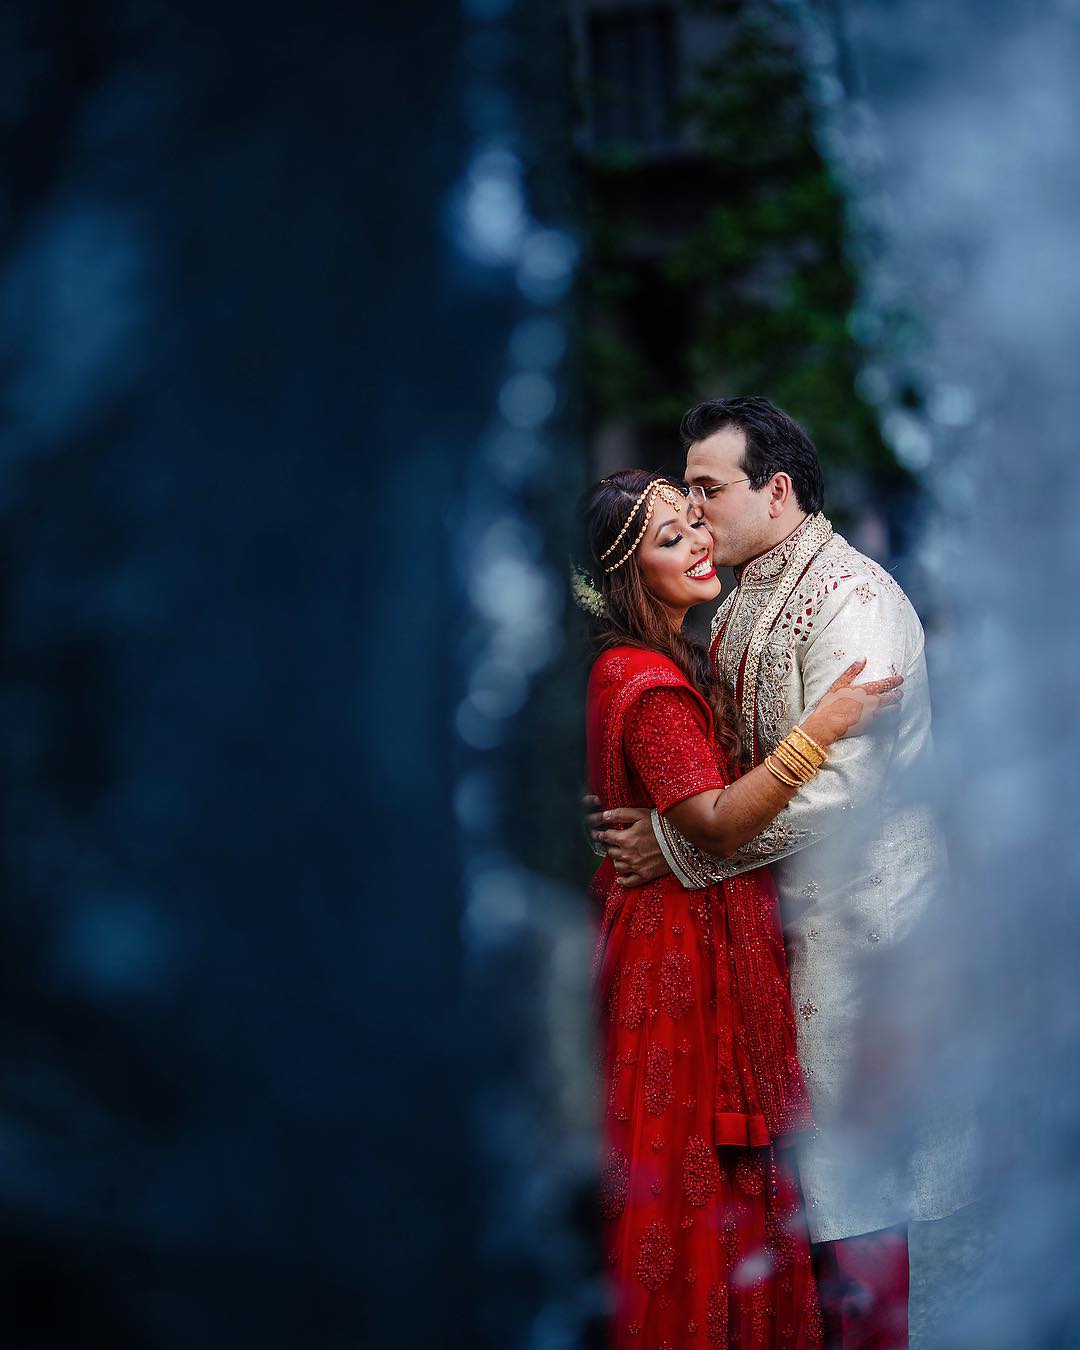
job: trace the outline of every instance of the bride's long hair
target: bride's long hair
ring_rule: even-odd
[[[593,584],[603,600],[603,614],[591,618],[590,626],[596,654],[616,645],[630,645],[656,651],[672,660],[701,693],[712,709],[717,739],[734,765],[739,762],[742,749],[737,705],[721,680],[712,673],[706,648],[689,637],[676,625],[669,610],[648,589],[641,574],[638,549],[614,572],[605,572],[600,556],[609,549],[626,522],[632,506],[656,476],[640,470],[623,470],[599,481],[585,496],[583,511]],[[634,522],[633,534],[640,526]]]

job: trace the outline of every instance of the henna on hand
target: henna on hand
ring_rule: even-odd
[[[808,732],[827,745],[849,734],[862,723],[869,724],[884,708],[898,704],[902,698],[903,676],[897,675],[853,685],[854,675],[865,665],[865,661],[853,663],[830,687],[813,712],[803,723]]]

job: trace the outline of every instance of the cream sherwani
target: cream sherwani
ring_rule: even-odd
[[[813,1240],[834,1240],[916,1219],[941,1218],[969,1200],[970,1133],[953,1122],[926,1122],[906,1153],[866,1165],[850,1128],[850,1084],[867,992],[890,948],[913,929],[941,889],[944,861],[942,841],[924,795],[931,747],[929,699],[922,627],[904,592],[886,572],[852,547],[816,514],[773,550],[748,564],[714,620],[712,656],[740,705],[747,734],[752,729],[754,763],[759,763],[854,659],[868,658],[861,680],[904,674],[904,695],[899,717],[889,715],[873,731],[835,743],[825,766],[765,831],[728,860],[705,856],[654,813],[654,824],[664,853],[685,886],[697,887],[770,862],[780,892],[801,1061],[809,1084],[817,1129],[799,1143],[799,1162]]]

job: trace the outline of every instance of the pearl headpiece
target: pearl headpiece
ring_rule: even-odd
[[[635,551],[645,534],[655,507],[655,501],[658,496],[670,505],[678,507],[684,500],[677,490],[666,480],[657,478],[651,481],[636,500],[625,523],[613,543],[600,557],[601,563],[615,551],[624,538],[643,504],[645,508],[644,517],[637,533],[629,547],[618,561],[604,568],[605,573],[611,573],[621,567]]]

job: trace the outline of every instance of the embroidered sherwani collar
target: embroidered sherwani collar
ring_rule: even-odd
[[[711,653],[715,668],[733,691],[746,728],[753,732],[751,746],[753,763],[760,762],[761,747],[758,735],[758,709],[782,698],[774,680],[762,667],[763,653],[770,636],[781,618],[791,595],[812,562],[833,537],[832,525],[822,514],[816,514],[805,519],[784,541],[746,565],[729,603],[720,609]]]
[[[777,581],[796,555],[803,558],[811,557],[830,540],[833,533],[832,525],[822,513],[816,513],[805,518],[790,535],[765,553],[751,560],[735,572],[739,587],[769,585]]]

